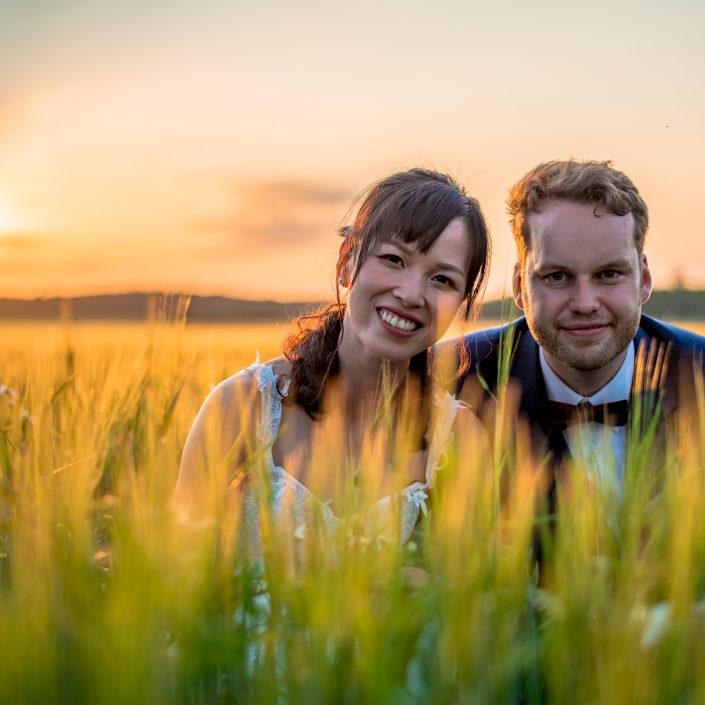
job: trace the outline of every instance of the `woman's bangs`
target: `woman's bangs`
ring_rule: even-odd
[[[466,217],[467,208],[457,194],[445,190],[438,193],[424,194],[419,197],[408,199],[404,202],[395,204],[395,208],[385,209],[371,226],[371,240],[375,245],[397,239],[406,244],[413,244],[420,252],[428,252],[452,219],[459,217]]]

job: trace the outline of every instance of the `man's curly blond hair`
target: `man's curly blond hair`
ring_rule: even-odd
[[[642,254],[648,225],[648,208],[632,181],[622,172],[613,168],[611,162],[569,160],[544,162],[535,167],[511,188],[507,201],[507,209],[520,261],[523,265],[531,243],[527,221],[530,213],[540,211],[542,201],[549,199],[561,199],[583,203],[595,203],[595,211],[600,205],[612,214],[622,216],[631,212],[634,219],[634,242],[638,252]]]

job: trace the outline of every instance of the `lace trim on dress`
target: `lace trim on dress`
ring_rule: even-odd
[[[422,511],[424,515],[427,515],[427,509],[425,501],[428,497],[426,490],[429,488],[427,484],[417,482],[401,491],[403,496],[418,509]]]
[[[280,425],[282,412],[281,399],[288,395],[290,380],[287,380],[280,391],[278,385],[279,375],[275,374],[270,366],[259,363],[260,355],[258,350],[255,362],[245,369],[255,375],[261,399],[260,403],[261,413],[257,430],[258,440],[265,444],[271,444],[276,437]]]
[[[426,486],[432,489],[438,472],[447,462],[445,450],[453,438],[452,428],[458,411],[462,409],[470,409],[469,405],[453,396],[448,391],[444,395],[436,394],[435,399],[436,412],[433,421],[433,433],[426,468]]]

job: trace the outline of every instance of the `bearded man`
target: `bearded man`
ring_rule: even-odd
[[[642,429],[653,421],[662,430],[678,408],[693,399],[694,379],[705,374],[705,338],[642,314],[642,306],[651,295],[652,281],[644,246],[648,222],[648,207],[630,179],[607,162],[569,160],[540,163],[511,188],[507,203],[518,255],[513,277],[514,300],[525,316],[503,327],[469,334],[459,341],[468,361],[460,396],[482,414],[503,383],[516,390],[519,416],[527,422],[540,451],[552,453],[554,469],[567,457],[580,462],[602,483],[609,483],[620,495],[624,488],[628,431],[638,410]]]

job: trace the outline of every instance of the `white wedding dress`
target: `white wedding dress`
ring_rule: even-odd
[[[258,442],[263,454],[261,465],[266,483],[270,516],[277,523],[287,525],[295,538],[302,538],[314,525],[333,532],[343,520],[335,515],[328,503],[315,496],[307,487],[273,462],[271,448],[278,434],[282,413],[282,398],[288,394],[288,383],[278,389],[278,377],[269,365],[256,363],[245,369],[256,377],[259,392],[261,407],[257,433]],[[366,510],[364,520],[366,532],[397,539],[402,545],[408,541],[418,521],[420,512],[425,513],[428,493],[432,488],[443,457],[443,453],[452,436],[452,426],[458,410],[468,405],[447,394],[436,400],[438,411],[434,418],[434,427],[425,472],[425,481],[412,483],[399,492],[382,498]],[[261,546],[260,515],[261,491],[256,482],[246,482],[244,493],[244,518],[247,542],[258,553]],[[397,516],[400,524],[395,526]]]

